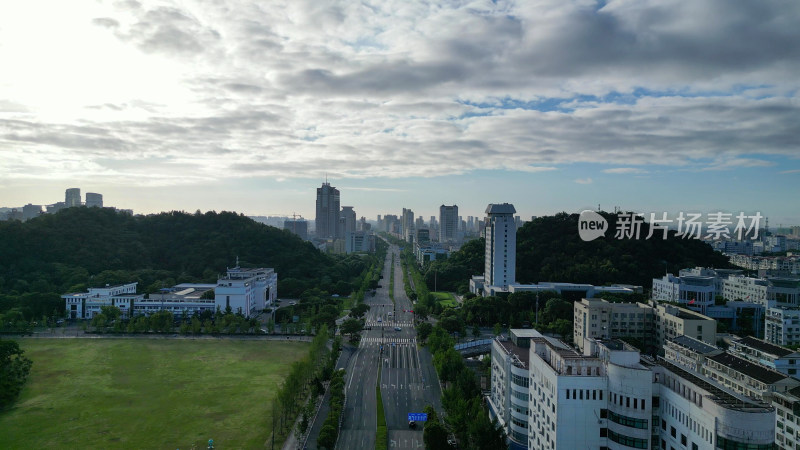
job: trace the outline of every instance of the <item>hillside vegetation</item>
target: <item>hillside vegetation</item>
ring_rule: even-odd
[[[236,264],[237,256],[242,267],[272,267],[279,275],[278,292],[283,297],[298,297],[304,290],[315,287],[333,294],[348,295],[353,289],[353,282],[367,268],[367,262],[360,256],[332,256],[324,254],[289,232],[255,222],[245,216],[230,212],[185,213],[173,212],[144,216],[132,216],[109,209],[77,207],[65,209],[56,214],[41,216],[27,222],[0,222],[0,313],[17,306],[28,319],[50,315],[56,307],[63,308],[59,294],[84,290],[88,287],[119,283],[138,282],[140,292],[151,292],[183,282],[216,283],[217,276]]]
[[[518,283],[534,283],[542,281],[584,283],[599,285],[618,283],[639,285],[649,289],[653,278],[663,276],[666,269],[673,273],[683,268],[699,266],[721,268],[731,267],[725,257],[700,240],[676,238],[671,231],[667,240],[663,240],[659,230],[649,239],[645,239],[650,227],[643,223],[640,239],[614,239],[617,215],[602,213],[609,223],[609,230],[606,237],[587,242],[581,240],[578,234],[578,214],[559,213],[554,216],[540,217],[523,225],[517,232],[516,278]],[[467,293],[469,276],[483,274],[485,244],[483,238],[465,243],[461,250],[452,254],[448,260],[434,262],[424,269],[425,280],[430,290],[447,290]]]

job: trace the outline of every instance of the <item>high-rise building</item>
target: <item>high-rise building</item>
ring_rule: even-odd
[[[458,209],[457,205],[448,206],[444,205],[440,205],[439,224],[439,242],[454,242],[457,240],[458,226],[459,222]]]
[[[90,207],[96,207],[103,208],[103,198],[102,194],[94,193],[88,193],[87,191],[85,199],[85,206]]]
[[[324,182],[320,188],[317,188],[316,205],[316,217],[315,221],[316,231],[316,237],[322,239],[335,238],[339,236],[338,229],[340,214],[340,193],[336,188],[331,186],[328,182]]]
[[[413,240],[414,226],[414,215],[413,211],[409,209],[403,208],[402,212],[401,227],[401,233],[403,240],[409,242]]]
[[[516,226],[513,216],[516,211],[513,205],[508,203],[501,204],[489,204],[486,209],[487,218],[486,231],[485,264],[485,284],[489,286],[495,286],[506,289],[508,285],[515,283],[516,248]],[[444,229],[444,221],[442,221],[442,229]]]
[[[68,188],[65,193],[65,201],[66,207],[72,207],[81,206],[81,197],[80,188]]]
[[[356,232],[356,214],[352,206],[342,206],[341,209],[340,216],[342,220],[342,228],[340,232],[342,238],[347,237],[349,233]]]

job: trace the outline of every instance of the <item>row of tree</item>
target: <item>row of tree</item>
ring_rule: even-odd
[[[6,408],[16,400],[24,385],[28,377],[32,365],[32,361],[26,357],[16,341],[0,339],[0,409]]]
[[[466,367],[461,356],[454,348],[455,341],[445,329],[437,325],[432,330],[425,343],[433,354],[433,361],[441,382],[445,386],[442,396],[442,405],[446,414],[442,423],[434,416],[434,420],[429,419],[425,424],[423,437],[427,448],[435,450],[449,448],[447,441],[448,430],[454,434],[461,448],[473,450],[499,450],[507,448],[504,431],[495,420],[490,420],[487,412],[484,407],[480,389],[473,371]]]
[[[330,396],[329,401],[330,410],[328,415],[323,423],[317,442],[319,447],[331,450],[334,449],[338,436],[340,422],[343,412],[345,396],[344,389],[345,385],[344,380],[345,372],[344,368],[333,372],[329,387]]]

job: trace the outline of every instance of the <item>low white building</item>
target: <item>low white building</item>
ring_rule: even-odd
[[[89,288],[88,292],[78,293],[70,293],[62,295],[61,298],[65,300],[67,318],[74,319],[91,319],[96,315],[100,313],[102,306],[116,306],[121,310],[123,317],[130,317],[135,304],[144,300],[144,294],[136,294],[138,282],[130,283],[111,286]]]
[[[272,306],[277,298],[277,275],[272,268],[242,268],[238,266],[233,268],[228,268],[226,275],[219,278],[215,288],[215,303],[225,312],[229,306],[233,313],[240,313],[247,317],[251,317]]]
[[[671,274],[667,274],[662,279],[653,279],[652,298],[664,301],[676,302],[687,307],[697,310],[704,313],[708,307],[714,305],[715,297],[717,293],[715,276],[701,275],[684,275],[677,277]]]

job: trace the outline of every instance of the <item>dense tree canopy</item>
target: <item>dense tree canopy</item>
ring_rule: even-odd
[[[22,388],[29,374],[32,363],[28,358],[24,356],[24,352],[15,341],[0,339],[0,408],[4,408],[10,404],[16,399]]]

